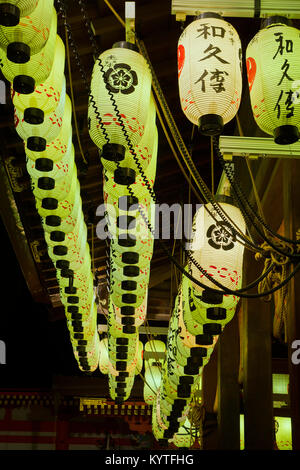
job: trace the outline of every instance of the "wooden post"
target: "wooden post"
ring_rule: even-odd
[[[217,392],[218,414],[218,449],[223,450],[240,450],[240,396],[238,379],[239,365],[239,342],[238,319],[237,311],[232,321],[225,327],[223,332],[220,336],[217,344],[218,352],[218,379]]]
[[[292,446],[293,450],[300,450],[300,364],[293,363],[292,356],[295,351],[293,348],[294,341],[300,340],[300,294],[299,290],[300,282],[300,271],[291,279],[289,286],[289,306],[287,320],[288,365],[289,371],[289,396],[291,413],[292,435]],[[299,167],[295,160],[283,161],[283,196],[285,236],[291,239],[296,239],[296,233],[300,228],[300,213],[299,204],[300,196],[299,173]],[[294,269],[296,264],[300,259],[298,258],[294,264],[292,264],[290,269]]]
[[[272,363],[271,340],[271,317],[270,304],[259,299],[243,299],[243,334],[244,358],[243,373],[244,403],[244,416],[245,450],[272,450],[274,441],[273,407],[272,398]],[[255,261],[253,254],[246,250],[244,259],[245,285],[258,278],[261,273],[262,264]]]

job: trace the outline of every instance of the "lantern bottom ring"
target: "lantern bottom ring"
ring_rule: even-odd
[[[222,133],[224,125],[222,117],[218,115],[214,114],[208,114],[201,116],[199,119],[199,125],[198,123],[200,133],[206,136],[220,135]]]
[[[274,142],[280,145],[287,145],[292,144],[298,141],[300,137],[300,135],[299,130],[297,126],[289,125],[285,125],[275,128],[274,133]]]

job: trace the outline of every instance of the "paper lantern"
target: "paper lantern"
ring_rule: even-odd
[[[291,144],[299,140],[300,119],[299,96],[298,90],[299,86],[300,46],[299,30],[288,25],[288,19],[280,17],[271,17],[266,20],[265,27],[258,32],[249,44],[246,51],[248,80],[252,110],[255,121],[262,131],[273,136],[276,144]]]
[[[65,178],[68,173],[73,170],[75,164],[74,155],[75,157],[74,146],[71,144],[67,152],[65,153],[60,161],[54,161],[46,156],[46,154],[44,158],[39,158],[35,160],[26,157],[26,167],[28,172],[33,179],[37,179],[40,177],[46,176],[54,179],[57,181],[63,178]]]
[[[179,91],[181,106],[184,113],[191,122],[199,127],[200,132],[206,135],[221,134],[224,124],[228,123],[236,114],[240,105],[242,86],[242,77],[241,73],[242,67],[242,52],[240,39],[234,27],[215,13],[205,13],[188,25],[180,36],[178,44],[178,71]]]
[[[176,447],[185,448],[183,447],[190,448],[194,444],[195,438],[192,433],[190,421],[187,418],[186,421],[180,427],[178,431],[179,432],[174,435],[172,442]]]
[[[26,108],[24,113],[14,108],[14,122],[16,130],[20,137],[24,140],[30,139],[29,142],[36,139],[36,138],[43,139],[50,142],[57,138],[62,127],[63,116],[65,109],[66,90],[64,81],[63,91],[61,94],[59,103],[57,107],[53,112],[45,114],[40,108]]]
[[[54,59],[55,48],[57,32],[57,15],[54,7],[53,9],[51,25],[50,30],[49,37],[43,48],[38,52],[30,56],[29,60],[24,63],[18,63],[9,59],[6,55],[6,51],[0,48],[0,58],[3,64],[2,72],[6,79],[12,83],[14,90],[22,94],[33,93],[35,85],[40,83],[47,79],[50,75]]]
[[[9,2],[6,0],[0,0],[0,25],[7,26],[16,26],[19,22],[21,17],[27,16],[31,14],[38,4],[39,0],[10,0]]]
[[[54,215],[47,216],[45,219],[42,219],[42,224],[44,231],[49,232],[54,230],[58,230],[67,233],[73,232],[80,221],[79,220],[83,215],[81,205],[77,206],[74,206],[72,210],[71,214],[64,218]],[[48,196],[57,198],[54,194]]]
[[[162,365],[164,358],[161,357],[161,354],[165,354],[166,348],[165,344],[161,341],[157,340],[149,340],[145,345],[145,353],[153,356],[144,360],[145,368],[145,372],[144,376],[145,380],[143,392],[144,399],[147,404],[153,404],[159,387],[161,383],[161,375]]]
[[[69,193],[72,187],[73,181],[77,179],[77,169],[75,164],[72,171],[67,174],[65,178],[57,180],[53,178],[41,177],[36,180],[34,179],[31,180],[32,186],[32,190],[35,197],[39,199],[49,198],[53,198],[59,201],[65,199]]]
[[[230,226],[229,222],[224,222],[219,215],[214,214],[215,219],[212,218],[203,205],[195,215],[193,225],[193,233],[191,249],[191,254],[196,261],[209,275],[226,287],[232,290],[240,289],[242,282],[242,270],[244,246],[239,242],[239,238],[235,228]],[[229,202],[218,202],[224,211],[236,225],[243,234],[245,234],[246,228],[245,222],[239,209],[233,205],[231,199],[224,196],[222,199]],[[198,269],[191,261],[189,268],[191,274],[209,288],[218,289],[218,287],[210,281]],[[191,284],[200,293],[204,292],[202,288],[194,283]],[[211,214],[213,209],[210,203],[207,206]]]
[[[88,112],[90,137],[97,146],[102,149],[106,159],[121,161],[124,157],[125,149],[128,149],[128,143],[123,133],[110,97],[109,92],[112,95],[120,114],[129,139],[134,147],[138,144],[144,133],[150,103],[151,83],[151,74],[148,66],[143,56],[137,52],[135,45],[125,42],[114,43],[113,48],[106,51],[100,55],[103,71],[97,59],[94,66],[91,83],[91,90],[94,100],[90,99]],[[104,128],[109,139],[109,145],[104,146],[107,142],[103,132]],[[101,119],[101,125],[95,111],[97,106]]]
[[[39,52],[43,47],[48,39],[49,35],[53,12],[53,0],[44,0],[39,2],[34,10],[27,16],[20,18],[20,22],[15,26],[0,26],[0,47],[6,51],[7,51],[7,56],[11,61],[19,63],[24,63],[28,61],[31,56]]]
[[[108,353],[108,338],[105,338],[100,341],[100,348],[99,363],[99,367],[100,371],[104,374],[108,374],[109,370],[109,362],[110,364]]]
[[[145,128],[144,133],[141,139],[138,144],[134,148],[135,154],[140,166],[145,170],[151,161],[152,157],[156,158],[157,150],[158,131],[155,123],[156,113],[155,106],[155,102],[153,97],[151,94],[150,105],[148,111],[148,115]],[[132,155],[130,150],[126,150],[124,158],[122,161],[122,166],[131,168],[137,171],[137,166],[135,161]],[[104,158],[102,155],[102,152],[100,152],[101,160],[103,167],[110,171],[114,171],[116,168],[116,162],[109,160],[105,158],[105,152],[103,151]]]
[[[65,59],[65,46],[59,35],[56,35],[54,58],[50,74],[46,80],[41,83],[36,83],[34,91],[28,94],[20,94],[11,87],[11,95],[14,106],[23,113],[26,108],[37,108],[42,109],[44,113],[48,113],[54,111],[60,100],[60,95],[62,91],[65,77],[64,75]]]

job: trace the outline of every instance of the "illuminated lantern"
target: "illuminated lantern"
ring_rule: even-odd
[[[153,96],[151,94],[150,105],[148,111],[148,115],[144,133],[141,139],[138,144],[134,148],[135,153],[138,161],[141,167],[145,170],[149,164],[153,155],[156,159],[157,147],[158,133],[155,121],[156,116],[155,103]],[[136,163],[132,155],[130,150],[126,150],[124,160],[122,160],[122,166],[124,167],[131,168],[136,171],[138,171]],[[116,168],[116,163],[105,158],[101,158],[101,161],[104,167],[105,168],[110,171],[114,171]]]
[[[63,178],[65,178],[68,173],[73,170],[75,163],[74,157],[75,153],[74,151],[74,147],[71,143],[68,152],[65,153],[60,161],[54,161],[46,156],[46,154],[44,158],[39,158],[35,160],[26,157],[26,167],[28,172],[33,179],[37,179],[40,177],[45,176],[53,178],[56,180]]]
[[[23,113],[26,108],[39,108],[45,113],[49,113],[55,110],[60,100],[60,95],[63,90],[63,87],[65,78],[64,74],[65,60],[65,46],[59,35],[56,35],[54,58],[50,74],[46,80],[41,83],[36,83],[34,91],[28,94],[20,94],[11,87],[11,95],[14,106]]]
[[[178,75],[180,100],[182,109],[187,118],[194,124],[198,126],[201,133],[205,135],[213,135],[221,133],[224,125],[230,121],[236,114],[240,105],[242,86],[242,52],[240,39],[235,29],[219,15],[212,13],[204,13],[188,25],[180,36],[178,44]]]
[[[27,16],[31,14],[38,4],[39,0],[10,0],[9,2],[6,0],[0,0],[0,25],[7,26],[16,26],[19,22],[21,17]]]
[[[11,82],[14,89],[18,92],[24,94],[33,92],[35,85],[40,83],[48,78],[51,72],[54,59],[55,48],[57,32],[57,15],[55,9],[53,8],[52,20],[49,37],[45,45],[38,53],[31,55],[29,60],[25,63],[19,63],[9,60],[4,50],[0,48],[0,59],[2,62],[3,66],[1,70],[6,79]]]
[[[161,383],[161,375],[162,365],[164,358],[161,357],[162,354],[165,354],[166,348],[165,344],[161,341],[157,340],[150,340],[145,345],[145,354],[151,354],[151,358],[145,358],[144,362],[145,366],[145,374],[144,376],[145,380],[143,392],[144,397],[146,404],[153,404],[156,395]]]
[[[100,343],[97,331],[95,329],[93,337],[89,341],[85,341],[87,344],[84,346],[74,343],[73,335],[70,330],[71,343],[72,341],[74,355],[78,363],[80,369],[84,371],[95,371],[99,364],[100,350]]]
[[[96,59],[92,75],[91,90],[94,100],[90,99],[88,112],[90,137],[101,150],[103,158],[112,161],[123,161],[128,143],[123,133],[110,97],[114,99],[121,116],[125,129],[134,148],[138,144],[144,133],[150,103],[151,83],[151,74],[148,66],[143,56],[138,53],[135,45],[125,42],[119,42],[114,44],[113,48],[103,52],[100,56],[102,67]],[[96,111],[97,107],[101,120],[100,124]],[[105,131],[109,140],[109,144],[103,131]]]
[[[120,184],[116,182],[114,173],[104,169],[103,172],[103,179],[104,177],[103,188],[104,192],[119,197],[129,195],[128,190],[126,185]],[[138,171],[136,171],[135,182],[130,185],[135,197],[136,197],[140,200],[144,197],[149,197],[149,192],[142,177]],[[145,174],[151,188],[153,188],[155,179],[157,162],[157,156],[158,140],[156,140],[154,149],[151,160],[145,172]],[[126,170],[126,168],[123,168],[120,164],[120,169]]]
[[[30,139],[29,143],[36,138],[51,142],[58,136],[62,127],[63,116],[65,109],[65,101],[66,97],[65,88],[65,83],[60,97],[60,101],[57,107],[53,112],[45,114],[40,108],[26,108],[24,114],[15,107],[14,121],[16,130],[20,137],[24,140]]]
[[[62,218],[56,215],[50,215],[42,219],[42,224],[44,231],[49,232],[54,230],[58,230],[67,233],[73,232],[80,222],[79,219],[83,217],[82,209],[81,205],[77,205],[73,207],[73,208],[71,213],[66,217]],[[55,200],[58,197],[52,193],[44,197],[53,197]]]
[[[66,198],[70,191],[72,187],[73,181],[77,179],[77,169],[75,164],[72,171],[67,174],[65,178],[57,180],[53,178],[45,177],[41,177],[36,180],[34,179],[31,180],[32,186],[32,190],[35,197],[39,199],[50,198],[56,199],[58,201]]]
[[[193,225],[193,238],[191,248],[191,255],[204,270],[216,280],[229,289],[234,290],[241,288],[242,280],[242,271],[244,247],[239,241],[238,235],[234,227],[231,227],[230,223],[222,220],[218,214],[214,213],[214,220],[210,215],[203,205],[195,215]],[[245,234],[246,228],[245,222],[240,210],[231,203],[231,199],[226,196],[221,197],[228,202],[220,202],[219,204],[243,234]],[[189,271],[195,278],[210,288],[219,290],[219,288],[205,277],[192,262],[190,262]],[[203,289],[193,282],[192,285],[198,292],[203,294]],[[209,288],[202,298],[203,301],[209,300]],[[207,206],[210,212],[214,212],[210,203]]]
[[[108,346],[108,337],[104,338],[100,341],[100,348],[99,363],[99,367],[100,371],[104,374],[108,374],[109,370],[109,365]]]
[[[0,26],[0,47],[6,51],[8,59],[17,63],[24,63],[28,62],[31,56],[39,52],[44,46],[49,36],[51,22],[54,11],[53,6],[54,0],[44,0],[39,2],[35,9],[27,16],[20,18],[20,22],[15,26]]]
[[[254,118],[260,129],[267,134],[272,135],[276,143],[282,145],[291,144],[299,140],[300,119],[299,92],[300,43],[299,30],[289,25],[289,20],[283,17],[271,17],[265,20],[264,28],[260,30],[250,42],[246,51],[248,80],[251,104]]]
[[[194,444],[195,438],[192,433],[191,426],[191,425],[188,419],[186,419],[186,421],[180,427],[178,431],[179,432],[174,435],[172,442],[177,447],[184,448],[182,447],[190,448]]]

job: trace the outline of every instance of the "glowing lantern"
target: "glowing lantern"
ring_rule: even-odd
[[[64,218],[59,217],[61,216],[53,215],[48,216],[44,219],[42,219],[42,223],[44,231],[49,232],[54,230],[58,230],[67,233],[74,232],[75,228],[80,224],[80,218],[83,218],[82,208],[80,204],[73,207],[71,214]],[[52,197],[57,200],[57,196],[52,193],[44,197]]]
[[[0,49],[0,59],[3,65],[2,72],[6,79],[12,83],[15,90],[20,93],[24,94],[33,92],[35,85],[40,83],[48,78],[51,72],[54,59],[55,48],[57,32],[57,17],[55,9],[53,8],[52,20],[49,37],[44,47],[37,53],[31,56],[29,60],[25,63],[17,63],[8,59],[10,58],[6,57],[6,52],[2,49]]]
[[[110,95],[112,96],[116,103],[129,138],[134,148],[139,143],[144,133],[150,103],[151,81],[151,73],[143,56],[137,52],[135,45],[125,42],[114,43],[113,48],[102,53],[99,58],[101,59],[103,70],[96,59],[93,71],[91,83],[91,92],[94,98],[94,102],[90,100],[89,105],[89,130],[91,138],[97,146],[103,150],[103,158],[114,161],[120,161],[124,159],[126,149],[128,149],[128,144],[120,126]],[[101,119],[101,125],[95,111],[97,105]],[[103,130],[107,133],[109,144],[105,138]]]
[[[39,52],[44,46],[49,37],[50,27],[54,10],[53,9],[53,0],[44,0],[39,2],[36,8],[31,13],[31,14],[21,18],[19,24],[15,26],[0,26],[0,47],[6,51],[8,59],[17,63],[24,63],[28,62],[31,56]]]
[[[31,180],[32,184],[32,190],[35,197],[39,199],[50,198],[56,199],[58,201],[66,198],[70,192],[72,185],[77,178],[77,169],[75,164],[72,171],[67,174],[65,178],[57,180],[53,178],[45,177],[41,177],[36,180],[34,179]]]
[[[242,278],[242,271],[244,247],[238,240],[238,236],[236,230],[227,222],[222,220],[219,215],[214,213],[214,220],[203,205],[197,212],[194,217],[193,230],[194,234],[191,249],[191,253],[193,257],[206,272],[219,282],[229,289],[235,290],[241,288]],[[231,200],[225,199],[230,202],[221,202],[219,203],[226,213],[244,235],[246,230],[245,222],[239,208],[232,205]],[[215,285],[204,276],[191,261],[190,266],[190,273],[209,288],[218,289]],[[202,288],[193,283],[192,284],[199,293],[203,292]],[[212,207],[209,203],[207,206],[211,214],[214,211]]]
[[[73,166],[75,165],[74,154],[74,146],[71,144],[67,152],[65,153],[60,161],[54,161],[46,156],[43,158],[39,158],[35,160],[26,157],[26,167],[28,172],[33,179],[37,179],[40,177],[45,176],[53,178],[56,180],[63,178],[65,178],[68,173],[73,170]],[[47,154],[47,150],[45,153]]]
[[[264,132],[273,136],[276,144],[291,144],[298,141],[300,125],[299,90],[300,44],[299,30],[290,26],[287,19],[282,17],[270,17],[265,21],[266,26],[258,32],[249,44],[246,51],[248,80],[253,115],[257,124]]]
[[[157,147],[158,133],[155,121],[156,116],[155,103],[153,96],[151,94],[150,106],[148,110],[148,115],[144,133],[141,139],[134,149],[136,156],[141,167],[145,170],[149,164],[153,155],[156,159]],[[122,166],[124,167],[131,168],[137,172],[137,166],[134,160],[130,150],[126,150],[124,158],[122,161]],[[116,168],[116,163],[107,159],[102,157],[101,160],[103,167],[110,171],[114,171]]]
[[[224,124],[228,123],[236,114],[240,104],[242,85],[241,45],[239,37],[233,26],[214,13],[203,13],[200,17],[188,25],[179,38],[178,47],[178,69],[179,91],[182,110],[192,123],[199,126],[200,132],[205,135],[221,134]]]
[[[162,365],[164,358],[161,357],[161,354],[165,354],[166,348],[165,344],[161,341],[157,340],[150,340],[145,345],[145,353],[151,353],[152,357],[144,360],[145,368],[145,381],[143,393],[146,404],[153,404],[156,395],[161,383],[161,375]]]
[[[40,0],[10,0],[9,2],[6,0],[0,0],[0,25],[7,26],[16,26],[19,22],[21,17],[27,16],[31,14],[31,13],[36,7],[39,1]]]
[[[28,94],[21,94],[17,92],[11,86],[11,93],[13,104],[18,110],[23,111],[27,108],[37,108],[43,110],[44,113],[48,113],[55,110],[60,100],[60,95],[62,91],[65,78],[64,74],[65,54],[65,46],[59,35],[56,35],[56,38],[54,54],[54,58],[50,74],[46,80],[42,83],[37,83],[33,92]]]
[[[182,447],[191,448],[194,443],[195,439],[192,432],[191,427],[190,421],[187,419],[186,420],[180,427],[178,431],[174,436],[172,441],[175,446],[177,447],[184,448]]]
[[[63,116],[65,109],[66,90],[64,81],[63,91],[60,96],[60,100],[58,106],[53,112],[45,114],[40,108],[26,108],[24,114],[15,107],[14,121],[16,130],[20,137],[24,140],[30,139],[29,143],[36,138],[51,142],[58,136],[62,127]]]

